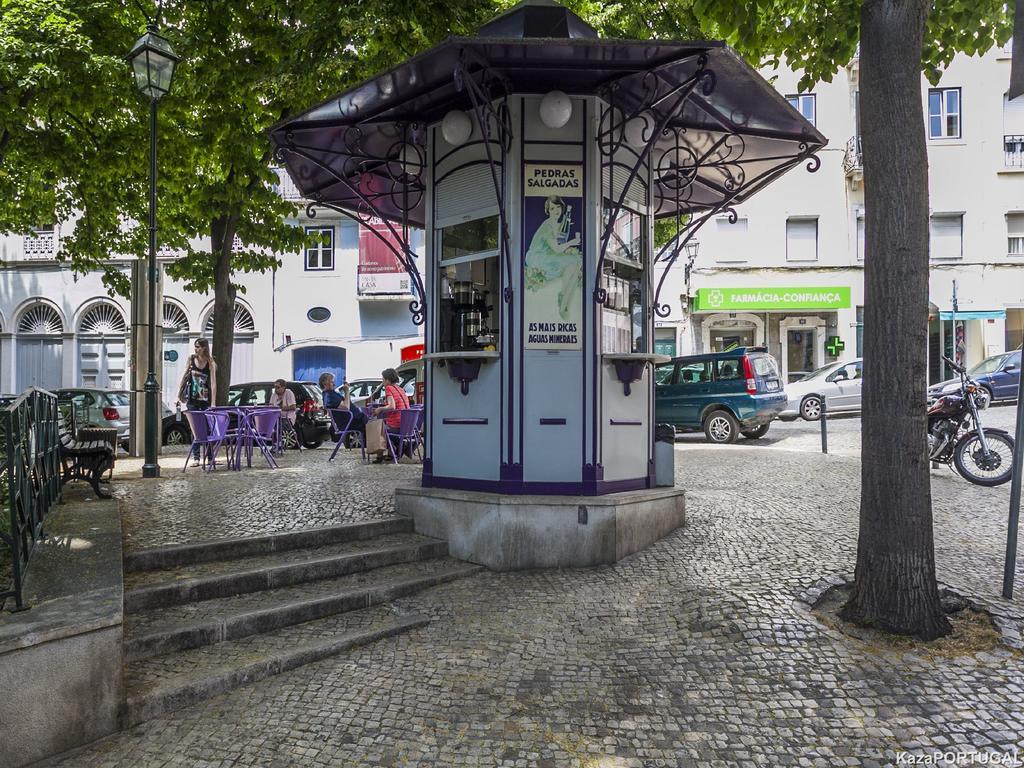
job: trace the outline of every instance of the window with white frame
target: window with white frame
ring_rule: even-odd
[[[747,261],[747,252],[750,246],[747,240],[748,224],[747,218],[738,218],[734,223],[727,217],[720,217],[715,220],[717,238],[713,256],[715,261],[719,263],[741,263]]]
[[[305,248],[305,269],[311,271],[334,270],[334,227],[306,227],[307,235],[316,237],[312,243]]]
[[[856,219],[856,257],[858,261],[863,261],[865,254],[865,218],[863,210],[857,212]]]
[[[812,93],[808,94],[795,94],[786,96],[787,101],[806,119],[814,126],[816,123],[816,95]]]
[[[1007,253],[1011,256],[1024,256],[1024,212],[1012,212],[1006,214],[1007,232],[1008,244]]]
[[[961,88],[938,88],[928,90],[928,134],[931,139],[961,138]]]
[[[802,218],[788,218],[786,224],[786,255],[787,261],[796,262],[816,261],[818,257],[817,249],[818,229],[818,218]]]
[[[930,255],[932,259],[962,259],[962,235],[963,213],[955,214],[933,214],[930,219]]]

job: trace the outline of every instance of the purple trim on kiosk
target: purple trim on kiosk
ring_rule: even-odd
[[[442,424],[447,425],[487,425],[489,422],[488,418],[442,418]]]
[[[491,493],[512,494],[601,496],[610,493],[625,492],[653,488],[654,484],[650,477],[632,478],[613,481],[551,482],[471,479],[428,475],[425,468],[422,486]]]
[[[539,418],[539,425],[567,425],[567,419],[565,418]]]

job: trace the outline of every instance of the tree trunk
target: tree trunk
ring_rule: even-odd
[[[866,220],[864,370],[862,436],[862,486],[855,588],[842,613],[844,619],[898,633],[932,640],[951,631],[941,606],[936,585],[925,406],[926,394],[929,256],[928,164],[920,81],[923,32],[931,4],[922,0],[867,0],[861,8],[860,91]]]
[[[234,310],[237,291],[231,280],[232,247],[236,226],[235,216],[224,216],[213,220],[211,227],[211,255],[214,261],[214,329],[212,343],[212,353],[217,365],[216,384],[216,405],[227,405],[227,397],[230,384],[234,331]]]

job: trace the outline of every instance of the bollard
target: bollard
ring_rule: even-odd
[[[828,453],[827,432],[827,412],[826,401],[824,397],[822,397],[820,411],[820,421],[822,453],[827,454]]]

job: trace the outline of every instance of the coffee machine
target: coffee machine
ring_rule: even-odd
[[[487,303],[488,292],[471,281],[452,281],[449,285],[449,298],[445,301],[450,303],[450,311],[445,313],[450,320],[449,327],[441,329],[443,337],[450,350],[472,350],[482,348],[493,341],[493,335],[485,324],[492,308]]]

